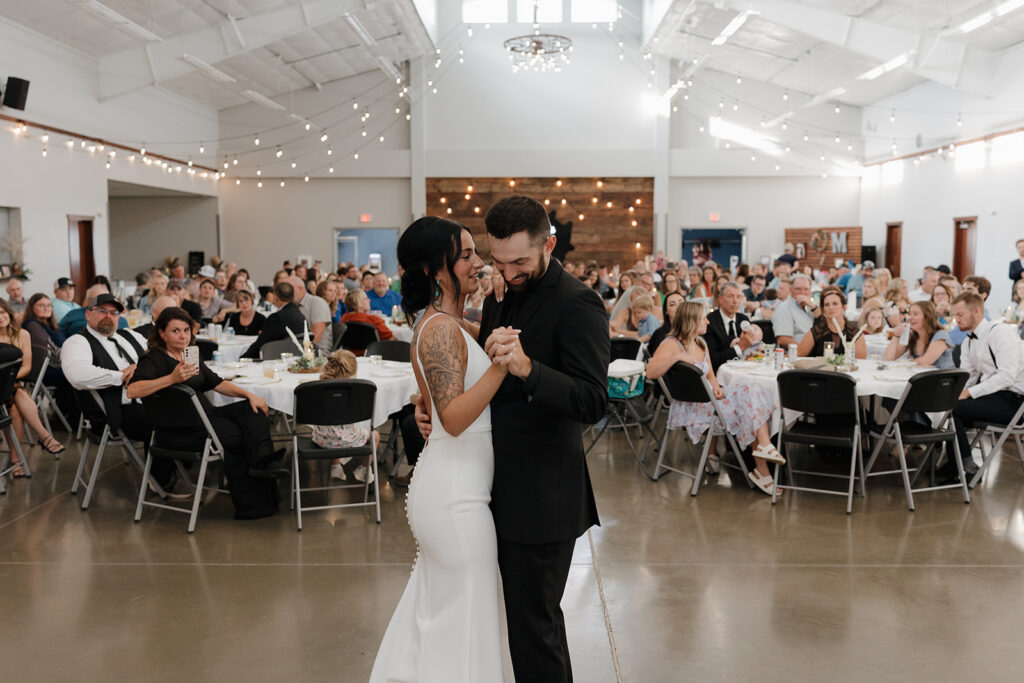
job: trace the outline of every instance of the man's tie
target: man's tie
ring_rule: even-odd
[[[970,332],[967,336],[967,338],[972,340],[976,340],[978,339],[977,335],[973,332]]]
[[[130,365],[137,363],[112,336],[111,341],[116,348],[122,358]]]
[[[735,327],[735,319],[729,321],[729,332],[730,339],[734,339],[737,337]]]

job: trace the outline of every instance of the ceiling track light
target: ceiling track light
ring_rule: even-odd
[[[235,78],[220,70],[203,60],[190,54],[185,53],[179,56],[180,60],[185,62],[192,66],[211,79],[223,83],[232,83],[237,82]]]
[[[126,33],[145,42],[162,42],[162,38],[96,0],[72,0],[76,6],[91,13]]]
[[[344,14],[343,18],[360,41],[368,48],[373,48],[377,46],[377,42],[370,34],[358,19],[353,14]]]
[[[743,26],[748,19],[757,12],[750,10],[744,10],[734,17],[712,42],[713,47],[722,45]]]
[[[253,90],[246,90],[241,94],[251,101],[273,110],[280,111],[284,111],[285,107],[262,94]]]

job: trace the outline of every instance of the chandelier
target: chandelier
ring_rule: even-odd
[[[555,71],[560,73],[562,65],[569,63],[569,54],[572,50],[572,40],[564,36],[541,32],[540,25],[537,20],[538,2],[534,0],[532,34],[516,36],[505,41],[503,45],[512,63],[513,74],[521,69],[539,72]]]

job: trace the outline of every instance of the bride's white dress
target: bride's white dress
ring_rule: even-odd
[[[416,466],[407,498],[407,517],[419,549],[409,581],[385,633],[370,678],[371,683],[487,683],[503,681],[499,607],[500,593],[495,529],[489,506],[494,464],[489,406],[458,438],[445,433],[432,403],[432,432]],[[464,330],[468,353],[464,390],[475,384],[491,364],[486,354]]]

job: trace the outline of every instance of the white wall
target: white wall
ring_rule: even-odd
[[[748,262],[756,262],[763,256],[782,253],[785,228],[818,227],[848,227],[860,225],[859,206],[859,178],[801,178],[797,177],[759,178],[743,177],[719,178],[673,178],[670,182],[670,217],[666,254],[671,258],[680,258],[682,228],[746,228]],[[712,212],[721,214],[719,223],[709,223],[708,216]]]
[[[182,173],[167,173],[155,166],[145,166],[139,157],[133,164],[121,152],[107,171],[103,153],[66,148],[64,137],[51,136],[46,159],[41,154],[40,131],[31,128],[27,136],[15,136],[6,122],[0,133],[0,206],[20,208],[25,258],[32,275],[25,292],[50,291],[57,277],[68,275],[68,215],[94,216],[94,248],[97,274],[110,271],[107,179],[215,196],[217,182]],[[31,80],[26,112],[3,109],[3,113],[89,135],[118,141],[147,138],[153,140],[216,139],[217,115],[152,89],[106,102],[97,101],[95,62],[83,54],[65,48],[22,28],[0,20],[0,61],[7,73]],[[150,149],[162,151],[155,143]]]
[[[186,264],[189,251],[204,251],[207,263],[211,256],[218,253],[216,230],[217,226],[218,200],[213,197],[112,197],[109,203],[110,261],[110,278],[131,281],[137,273],[162,264],[167,257],[176,255],[181,263]]]
[[[254,180],[245,180],[238,186],[230,178],[221,181],[220,198],[224,252],[222,257],[248,269],[260,284],[268,283],[285,258],[294,261],[297,254],[308,254],[330,266],[335,265],[334,228],[406,228],[411,221],[411,207],[408,180],[371,178],[361,179],[313,179],[308,183],[290,183],[284,188],[268,184],[259,190]],[[360,214],[371,214],[371,223],[360,223]]]

